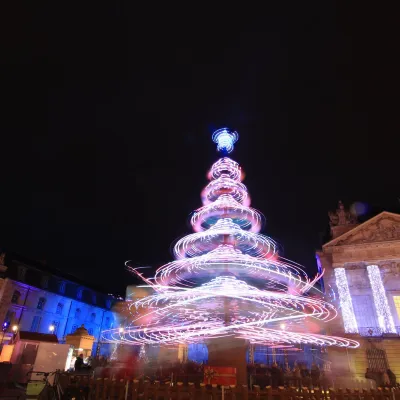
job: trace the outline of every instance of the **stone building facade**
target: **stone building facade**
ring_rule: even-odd
[[[12,336],[12,328],[16,326],[19,331],[24,331],[56,334],[60,342],[65,342],[65,337],[83,325],[94,338],[93,354],[110,355],[111,345],[101,343],[101,331],[113,327],[117,323],[115,314],[112,310],[114,303],[118,300],[115,296],[109,295],[95,289],[73,277],[40,263],[29,261],[15,255],[2,253],[0,257],[0,323],[5,328],[4,343]]]
[[[325,270],[324,281],[326,294],[339,310],[339,317],[329,324],[330,335],[347,336],[360,342],[360,347],[353,351],[329,349],[329,356],[332,362],[332,367],[339,372],[348,373],[358,378],[364,377],[367,368],[377,370],[390,368],[400,380],[400,215],[384,211],[360,225],[340,202],[337,212],[330,213],[332,239],[323,245],[316,255],[321,268]]]

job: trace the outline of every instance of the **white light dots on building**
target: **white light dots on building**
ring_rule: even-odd
[[[393,318],[391,314],[385,291],[378,265],[368,265],[367,268],[368,275],[371,286],[372,291],[376,310],[378,319],[378,324],[384,333],[396,333]]]
[[[353,307],[350,292],[346,275],[346,272],[344,268],[335,268],[336,285],[338,289],[340,303],[344,325],[344,329],[346,333],[358,333],[358,328]]]

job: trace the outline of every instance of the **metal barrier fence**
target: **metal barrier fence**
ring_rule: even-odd
[[[69,383],[69,386],[82,387],[88,388],[88,400],[193,400],[400,400],[400,388],[391,388],[365,389],[361,390],[316,388],[312,389],[304,387],[300,388],[291,387],[287,388],[282,387],[275,389],[269,386],[262,388],[256,385],[249,389],[246,385],[222,387],[215,385],[206,385],[202,382],[198,385],[191,383],[184,385],[181,381],[174,385],[166,383],[132,380],[124,380],[94,379],[86,377],[75,377],[74,381]]]

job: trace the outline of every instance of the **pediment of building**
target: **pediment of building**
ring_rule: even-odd
[[[385,242],[400,241],[400,214],[396,214],[388,212],[383,212],[334,239],[324,245],[323,248],[330,247],[365,244]]]

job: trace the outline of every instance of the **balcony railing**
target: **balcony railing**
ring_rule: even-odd
[[[383,335],[383,332],[381,328],[377,327],[359,327],[359,333],[361,336],[374,337],[378,337]]]
[[[377,327],[359,327],[359,334],[360,336],[369,337],[380,337],[384,335],[386,335],[382,330],[381,328]],[[392,336],[396,336],[396,335],[400,336],[400,326],[396,326],[395,329],[396,329],[396,333],[387,334],[387,335]]]

